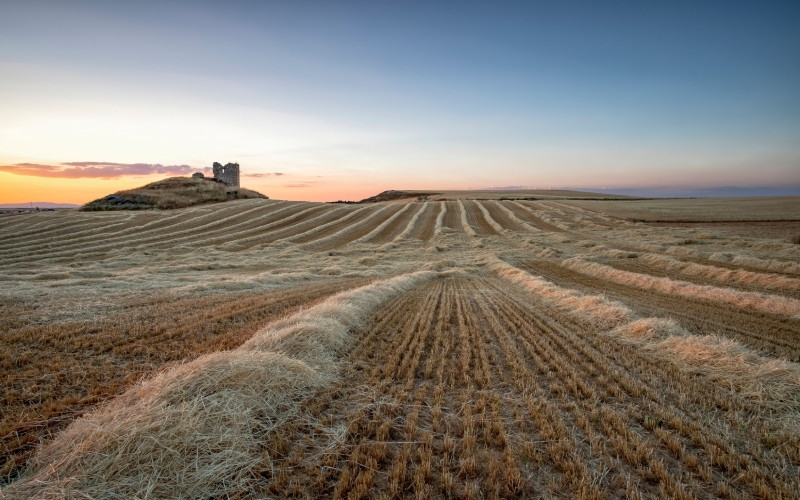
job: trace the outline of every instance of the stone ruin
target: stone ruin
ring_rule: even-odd
[[[204,174],[201,172],[196,172],[192,174],[192,178],[197,178],[201,179],[205,178]]]
[[[213,171],[214,179],[233,187],[240,187],[240,178],[239,163],[228,163],[224,166],[217,162],[213,162]]]

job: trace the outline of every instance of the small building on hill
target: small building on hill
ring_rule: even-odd
[[[214,179],[233,187],[240,187],[240,178],[239,163],[228,163],[224,166],[217,162],[213,162],[213,171]]]
[[[205,178],[204,174],[201,172],[196,172],[192,174],[192,178],[196,178],[201,179]]]

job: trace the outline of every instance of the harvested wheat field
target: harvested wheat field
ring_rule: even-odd
[[[543,199],[482,199],[462,193],[450,198],[353,205],[250,199],[166,211],[33,213],[0,218],[0,379],[1,498],[204,498],[215,497],[449,498],[548,497],[791,498],[800,496],[800,208],[797,198],[723,201],[592,199],[584,193],[555,192]],[[769,231],[742,231],[742,224],[769,224]]]

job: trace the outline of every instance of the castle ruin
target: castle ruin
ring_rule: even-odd
[[[213,173],[214,179],[233,187],[240,187],[240,178],[239,163],[228,163],[224,166],[217,162],[213,162]]]

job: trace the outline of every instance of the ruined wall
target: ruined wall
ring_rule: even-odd
[[[240,187],[240,180],[239,163],[228,163],[224,166],[217,162],[213,162],[213,174],[215,179],[234,187]]]

